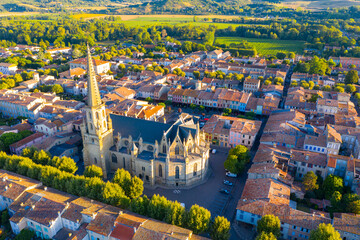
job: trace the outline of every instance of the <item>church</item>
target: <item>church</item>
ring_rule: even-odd
[[[98,87],[89,46],[87,52],[88,94],[87,103],[84,109],[86,116],[81,127],[81,131],[83,142],[83,156],[85,166],[92,165],[96,165],[102,168],[104,176],[108,176],[115,172],[118,168],[123,168],[143,180],[145,184],[153,186],[159,185],[174,186],[190,186],[203,180],[206,176],[208,169],[209,145],[205,140],[204,134],[200,131],[198,119],[190,115],[182,114],[176,122],[172,124],[150,121],[112,114],[106,114],[105,105],[102,101]]]

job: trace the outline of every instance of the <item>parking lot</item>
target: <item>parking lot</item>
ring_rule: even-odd
[[[244,185],[245,180],[241,177],[237,178],[226,177],[223,164],[226,159],[228,152],[227,148],[216,147],[217,151],[215,154],[210,153],[210,157],[209,161],[211,174],[206,182],[190,189],[179,189],[175,187],[170,189],[157,187],[156,189],[145,188],[144,193],[150,197],[154,194],[159,194],[164,196],[171,200],[175,200],[181,203],[184,203],[186,208],[190,208],[192,205],[197,204],[206,208],[211,212],[212,216],[222,215],[231,220],[235,210],[236,203],[240,196]],[[224,179],[233,183],[233,186],[228,186],[223,183]],[[229,194],[221,193],[220,189],[225,189],[229,191]],[[233,208],[227,211],[230,205]]]

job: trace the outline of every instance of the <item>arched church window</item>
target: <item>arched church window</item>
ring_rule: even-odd
[[[162,177],[162,165],[159,165],[159,171],[158,169],[159,173],[159,177]]]
[[[99,118],[99,114],[100,113],[96,112],[96,117],[97,121]]]
[[[153,147],[150,145],[149,144],[147,148],[149,151],[153,151]]]
[[[175,171],[175,179],[179,179],[180,171],[179,173],[179,168],[180,167],[176,166]]]
[[[127,140],[124,141],[125,146],[127,146],[129,143],[129,141]]]
[[[193,176],[196,176],[197,174],[197,163],[195,163],[193,167]]]
[[[97,158],[94,158],[94,163],[97,164]]]
[[[179,146],[176,146],[175,149],[175,154],[178,155],[179,155]]]
[[[166,154],[166,145],[164,143],[163,148],[163,153]]]
[[[91,131],[92,129],[93,131],[93,125],[90,123],[89,123]]]
[[[113,152],[112,157],[112,161],[113,163],[117,163],[118,161],[117,162],[117,157]]]

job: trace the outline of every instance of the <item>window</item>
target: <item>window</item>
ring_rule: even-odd
[[[96,165],[97,163],[97,158],[94,158],[94,161]]]
[[[158,172],[160,173],[158,173],[160,178],[161,176],[162,178],[162,165],[159,165],[159,167]]]
[[[197,174],[197,163],[195,163],[193,169],[193,176],[196,176]]]
[[[113,163],[117,163],[118,161],[117,162],[117,157],[113,152],[112,157],[112,161]]]
[[[178,155],[179,155],[179,146],[176,146],[175,149],[175,154]]]
[[[99,118],[99,114],[100,113],[96,112],[96,117],[97,121]]]
[[[145,167],[142,167],[142,171],[145,171]]]
[[[178,179],[179,179],[179,168],[180,167],[176,166],[175,171],[175,178]]]

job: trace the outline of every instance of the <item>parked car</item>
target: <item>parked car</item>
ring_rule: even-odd
[[[228,194],[227,195],[231,193],[226,189],[221,189],[220,192],[224,194]]]
[[[224,180],[223,182],[224,184],[229,186],[233,186],[233,183],[227,180]]]
[[[237,176],[238,175],[230,172],[228,172],[227,171],[226,176],[236,178]]]
[[[216,149],[212,149],[212,154],[215,154],[216,153]]]

